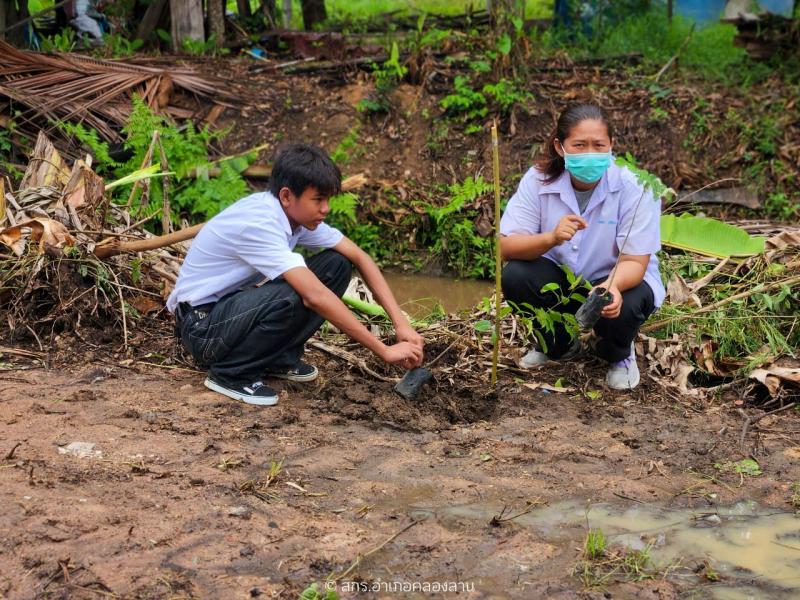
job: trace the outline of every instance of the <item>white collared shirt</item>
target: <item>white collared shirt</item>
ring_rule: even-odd
[[[649,190],[642,196],[642,188],[629,170],[612,164],[600,180],[585,210],[580,212],[568,171],[564,172],[556,181],[547,185],[543,183],[543,174],[534,167],[524,175],[514,196],[510,200],[500,222],[500,234],[506,236],[516,234],[536,234],[554,230],[560,219],[568,215],[580,215],[588,222],[588,227],[577,232],[571,240],[551,249],[543,256],[558,264],[569,266],[574,273],[582,275],[588,282],[603,279],[610,273],[620,252],[631,255],[650,255],[644,279],[653,291],[656,306],[660,306],[666,295],[659,271],[656,253],[660,248],[660,204]]]
[[[322,222],[314,231],[299,227],[293,231],[279,200],[269,192],[259,192],[241,199],[211,219],[195,238],[183,263],[174,289],[167,300],[167,308],[173,313],[178,303],[187,302],[194,306],[215,302],[227,294],[264,279],[276,279],[290,269],[306,266],[300,253],[293,252],[296,245],[315,250],[335,247],[344,237],[340,231]]]

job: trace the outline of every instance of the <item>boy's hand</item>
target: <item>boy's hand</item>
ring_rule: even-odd
[[[421,335],[414,330],[409,324],[407,324],[396,327],[396,337],[399,342],[408,342],[417,346],[421,349],[424,347],[424,341]]]
[[[411,368],[419,366],[422,364],[423,355],[422,348],[414,344],[407,342],[399,342],[391,346],[386,347],[380,356],[385,362],[405,368]]]

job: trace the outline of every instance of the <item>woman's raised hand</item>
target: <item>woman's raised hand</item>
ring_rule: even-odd
[[[567,241],[571,240],[577,231],[584,229],[588,226],[586,221],[582,217],[573,214],[562,217],[555,228],[551,233],[552,238],[555,246]]]

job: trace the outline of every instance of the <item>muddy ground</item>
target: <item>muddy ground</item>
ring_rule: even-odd
[[[640,582],[609,582],[606,590],[588,589],[572,573],[586,532],[579,527],[560,539],[512,521],[491,527],[491,513],[477,519],[454,517],[451,508],[482,504],[524,511],[527,502],[644,503],[709,511],[747,498],[777,510],[791,510],[791,483],[800,482],[800,414],[791,411],[763,420],[747,438],[764,473],[756,478],[721,472],[713,466],[740,460],[741,409],[750,402],[737,387],[706,401],[682,398],[648,377],[635,393],[618,393],[603,389],[601,365],[550,367],[533,374],[503,372],[498,388],[441,379],[413,404],[393,394],[390,383],[375,380],[324,354],[308,352],[323,374],[313,385],[286,384],[279,406],[264,409],[235,402],[204,389],[202,372],[152,365],[176,354],[170,335],[133,342],[130,353],[114,355],[108,348],[120,345],[120,327],[109,323],[106,331],[58,336],[47,349],[49,369],[7,352],[0,361],[0,598],[296,598],[308,584],[347,570],[355,560],[417,520],[421,520],[348,572],[345,580],[468,583],[475,588],[448,598],[643,598],[708,597],[710,581],[658,577]],[[438,103],[454,73],[427,72],[425,87],[403,83],[394,93],[392,114],[363,116],[355,108],[372,86],[365,72],[285,77],[252,70],[252,60],[204,62],[204,68],[229,76],[246,103],[221,115],[218,125],[233,127],[221,151],[239,152],[265,142],[313,141],[331,150],[357,125],[360,149],[343,168],[346,175],[365,171],[371,180],[370,211],[397,230],[390,193],[409,204],[416,185],[434,186],[486,173],[489,146],[483,133],[467,137],[457,125],[444,130]],[[618,149],[631,150],[673,187],[693,188],[742,169],[741,152],[722,161],[736,145],[736,132],[685,147],[698,97],[720,121],[728,105],[741,106],[742,98],[675,81],[669,98],[656,102],[670,120],[652,120],[652,94],[643,78],[599,68],[547,69],[539,71],[531,88],[536,101],[500,122],[503,173],[510,191],[565,102],[593,99],[607,106],[618,123]],[[547,393],[520,385],[535,380],[553,384],[560,378],[580,392]],[[342,598],[432,597],[428,594],[352,593],[339,588]],[[16,338],[0,345],[36,349],[36,340]],[[687,555],[684,569],[692,573],[704,557]],[[783,92],[763,84],[764,104]],[[283,464],[277,476],[267,484],[272,461]]]
[[[44,369],[32,363],[5,364],[0,379],[0,598],[294,598],[310,583],[347,569],[355,559],[416,520],[421,521],[360,563],[345,580],[471,582],[474,590],[445,596],[469,598],[602,598],[603,591],[586,589],[570,572],[579,557],[583,531],[561,541],[511,521],[494,527],[485,519],[446,518],[451,508],[480,502],[522,511],[528,502],[647,503],[706,511],[744,499],[789,511],[790,483],[800,481],[799,414],[762,420],[760,433],[748,436],[764,473],[759,478],[719,473],[712,465],[742,459],[737,447],[743,419],[735,410],[742,401],[735,390],[713,401],[680,401],[648,377],[638,391],[620,394],[603,388],[601,366],[593,361],[550,367],[531,375],[504,374],[495,393],[439,381],[413,403],[392,394],[391,384],[364,377],[339,360],[312,351],[307,355],[321,367],[321,379],[311,384],[285,384],[279,405],[265,409],[234,402],[203,388],[201,373],[103,357],[73,368]],[[649,598],[705,597],[707,583],[656,579],[634,583],[609,583],[605,598]],[[558,377],[590,394],[546,393],[521,387],[520,381],[554,381]],[[343,598],[443,597],[429,594],[351,592],[339,590]],[[283,462],[279,475],[266,486],[271,461]],[[81,456],[73,454],[71,442],[93,443]],[[688,557],[684,566],[692,570],[704,557]]]

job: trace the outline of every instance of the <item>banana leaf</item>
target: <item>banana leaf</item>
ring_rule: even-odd
[[[105,185],[105,190],[113,189],[113,188],[133,183],[142,180],[151,178],[162,177],[175,174],[174,172],[158,172],[160,168],[160,164],[155,164],[150,166],[133,172],[119,179]]]
[[[344,295],[342,299],[344,303],[355,310],[370,316],[386,317],[388,320],[388,315],[384,309],[379,305],[374,304],[349,296]]]
[[[662,215],[661,220],[661,239],[662,245],[680,249],[703,255],[719,258],[752,256],[763,253],[765,249],[765,237],[757,236],[751,236],[745,231],[735,226],[710,218],[693,216],[685,213],[677,217],[673,215]]]

